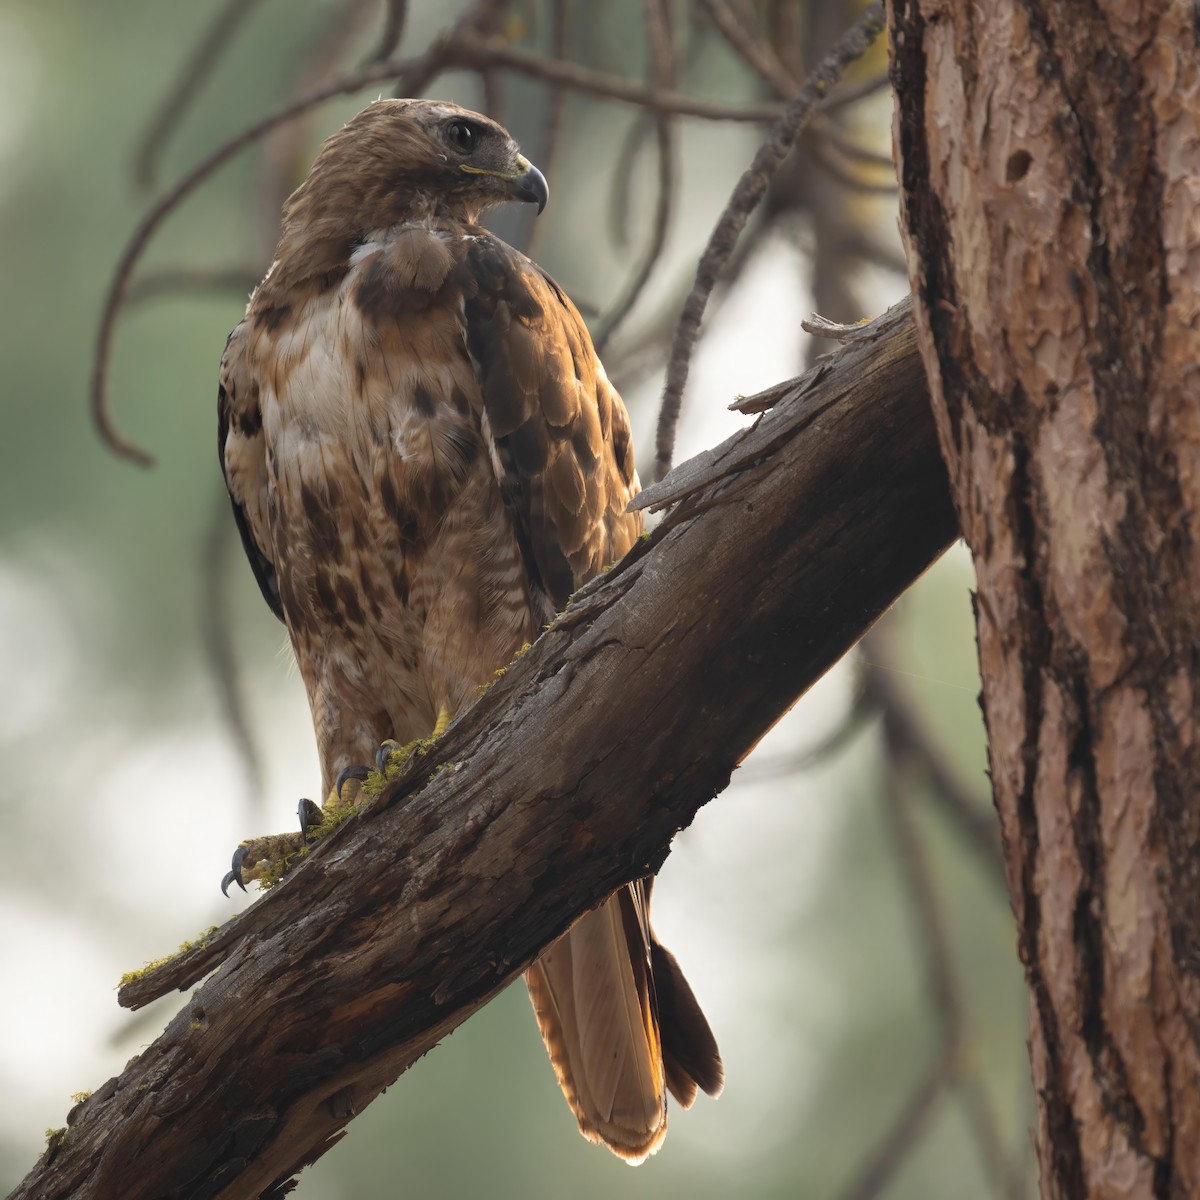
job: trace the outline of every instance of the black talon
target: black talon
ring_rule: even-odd
[[[335,793],[341,800],[343,788],[346,782],[353,779],[363,782],[369,777],[369,769],[364,766],[346,766],[339,774],[335,782]]]
[[[403,749],[395,740],[388,739],[381,743],[377,751],[376,760],[377,768],[380,774],[386,776],[388,764],[391,754]]]
[[[242,877],[241,871],[247,852],[245,846],[239,846],[234,852],[232,858],[231,869],[224,877],[221,884],[222,894],[228,897],[228,886],[235,881],[244,893],[246,889]]]
[[[302,837],[306,843],[309,839],[309,832],[322,824],[323,816],[321,808],[310,799],[304,798],[299,801],[298,810],[298,816]]]

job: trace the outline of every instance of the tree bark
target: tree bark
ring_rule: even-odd
[[[1044,0],[978,6],[949,0],[892,0],[890,19],[902,212],[920,342],[962,531],[972,550],[978,578],[977,632],[992,775],[1030,1000],[1030,1052],[1038,1106],[1041,1189],[1047,1199],[1200,1197],[1200,774],[1198,666],[1200,655],[1200,410],[1196,380],[1200,354],[1200,80],[1193,6],[1178,3],[1084,6]]]
[[[647,499],[674,506],[650,538],[578,596],[547,631],[409,773],[330,835],[283,884],[187,954],[122,989],[122,1002],[134,1005],[217,969],[149,1048],[69,1114],[68,1124],[13,1197],[241,1199],[282,1195],[289,1179],[341,1137],[346,1124],[416,1059],[511,980],[578,915],[627,882],[659,867],[676,832],[727,783],[734,767],[795,699],[833,664],[957,534],[906,302],[787,389],[754,426],[671,474]]]

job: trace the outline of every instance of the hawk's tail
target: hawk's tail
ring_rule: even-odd
[[[674,957],[653,938],[648,919],[649,882],[623,888],[599,908],[585,915],[531,966],[525,975],[535,1013],[562,1090],[586,1139],[602,1143],[635,1165],[657,1149],[666,1134],[666,1089],[686,1109],[700,1090],[716,1097],[723,1084],[723,1068],[715,1039]]]

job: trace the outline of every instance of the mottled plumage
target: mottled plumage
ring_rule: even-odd
[[[265,599],[287,627],[312,708],[326,795],[343,768],[371,761],[381,740],[427,737],[441,714],[455,714],[539,631],[575,588],[624,554],[642,531],[640,515],[625,511],[638,488],[627,414],[596,356],[586,327],[570,300],[542,270],[477,224],[482,211],[508,198],[545,201],[545,184],[500,126],[454,105],[420,101],[379,101],[327,141],[308,178],[287,203],[276,260],[229,340],[220,372],[219,437],[223,468],[245,549]],[[699,1086],[715,1094],[722,1078],[715,1042],[673,959],[650,938],[647,885],[624,891],[581,921],[529,971],[530,993],[559,1078],[584,1133],[636,1161],[657,1147],[665,1130],[664,1081],[686,1106]]]

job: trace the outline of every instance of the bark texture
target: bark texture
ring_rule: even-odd
[[[620,885],[660,866],[675,832],[727,783],[736,764],[793,701],[842,655],[957,533],[907,303],[789,387],[772,390],[776,406],[745,432],[679,469],[646,495],[648,503],[675,504],[651,538],[577,596],[551,627],[405,777],[328,837],[283,884],[192,951],[121,990],[121,1002],[134,1006],[218,968],[152,1045],[82,1103],[13,1197],[230,1200],[283,1195],[292,1176],[340,1138],[348,1122],[415,1060],[510,981],[578,916]]]
[[[977,628],[994,789],[1005,841],[1008,880],[1030,992],[1030,1050],[1040,1118],[1039,1157],[1044,1198],[1200,1197],[1200,698],[1198,693],[1200,562],[1200,97],[1195,10],[1182,2],[961,4],[954,0],[892,0],[891,31],[903,216],[920,342],[958,513],[978,571]]]

